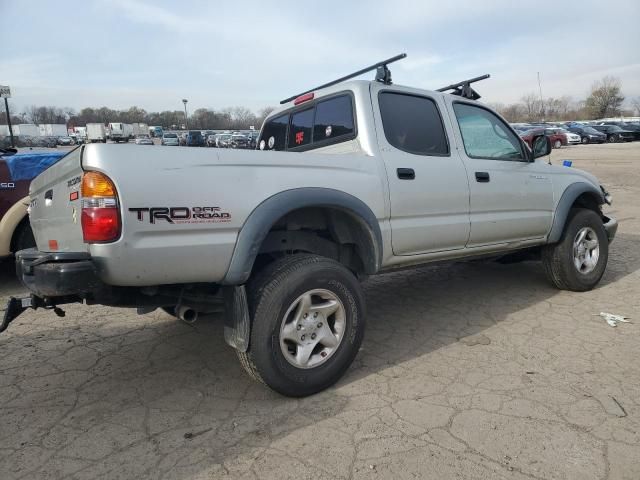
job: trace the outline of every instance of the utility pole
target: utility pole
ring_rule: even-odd
[[[12,127],[9,108],[8,100],[11,96],[10,87],[6,86],[0,86],[0,98],[4,98],[6,114],[7,119],[7,123],[9,130],[11,144],[12,148],[15,148],[15,144]]]
[[[544,122],[545,120],[545,111],[544,104],[541,87],[540,72],[537,72],[538,83],[539,87],[539,92],[541,104],[541,121]]]
[[[187,108],[187,104],[188,100],[186,99],[182,99],[183,105],[184,103],[185,119],[185,129],[189,130],[188,129],[188,119]]]

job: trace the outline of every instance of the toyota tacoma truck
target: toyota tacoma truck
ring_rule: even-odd
[[[552,150],[547,136],[534,137],[530,149],[502,117],[480,102],[470,80],[435,91],[393,85],[387,65],[392,59],[376,65],[376,80],[336,81],[288,99],[264,121],[257,150],[151,149],[143,151],[134,146],[88,145],[78,147],[31,181],[29,212],[38,248],[18,251],[16,266],[19,277],[32,294],[10,300],[5,311],[4,326],[27,308],[46,308],[63,315],[62,304],[75,302],[137,308],[143,313],[159,308],[189,322],[224,305],[224,340],[235,349],[244,368],[255,379],[287,396],[307,396],[336,383],[355,358],[363,339],[366,317],[361,281],[368,276],[403,267],[445,260],[508,256],[524,251],[538,256],[551,282],[560,289],[583,291],[596,287],[607,266],[609,244],[618,224],[601,209],[611,198],[594,176],[574,168],[552,165],[544,159]]]

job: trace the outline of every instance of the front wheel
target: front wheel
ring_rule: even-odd
[[[556,140],[553,145],[555,149],[557,149],[561,148],[562,144],[560,140]]]
[[[616,137],[614,135],[610,135],[608,138],[608,142],[611,143],[616,143],[617,141]]]
[[[249,303],[252,325],[249,348],[247,352],[238,352],[239,359],[246,371],[255,379],[264,383],[275,391],[287,396],[302,397],[322,391],[336,382],[350,366],[360,347],[365,329],[364,302],[359,282],[353,273],[336,261],[315,255],[302,254],[285,257],[270,264],[248,284]]]
[[[589,143],[589,139],[586,137],[582,137],[581,141],[583,145],[584,144],[588,144]]]
[[[575,291],[585,291],[593,289],[598,283],[605,271],[608,259],[608,241],[602,220],[596,212],[586,209],[574,209],[570,213],[563,235],[558,243],[544,248],[542,254],[542,259],[546,275],[553,284],[560,289]]]

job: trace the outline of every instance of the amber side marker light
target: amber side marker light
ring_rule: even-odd
[[[81,187],[82,203],[81,224],[85,243],[108,243],[118,239],[121,231],[121,222],[119,213],[117,193],[114,185],[110,178],[101,172],[90,171],[83,175]]]

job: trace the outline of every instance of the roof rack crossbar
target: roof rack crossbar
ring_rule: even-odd
[[[444,92],[452,90],[451,94],[474,100],[481,98],[479,94],[471,87],[471,84],[485,79],[490,78],[490,74],[486,74],[481,76],[475,77],[471,79],[466,80],[441,88],[436,91],[440,92]]]
[[[302,95],[324,88],[335,85],[342,82],[358,76],[362,74],[373,70],[377,70],[376,80],[380,81],[386,84],[391,84],[391,76],[387,66],[389,64],[407,57],[406,53],[402,53],[400,54],[380,62],[333,81],[292,96],[280,101],[280,104],[284,104],[293,100]]]

